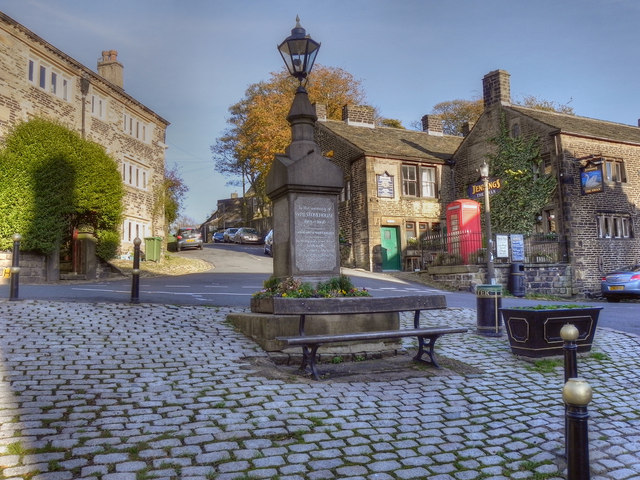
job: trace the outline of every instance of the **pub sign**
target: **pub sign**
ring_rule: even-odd
[[[590,194],[603,192],[604,188],[602,163],[598,164],[589,164],[581,169],[581,186],[583,194]]]

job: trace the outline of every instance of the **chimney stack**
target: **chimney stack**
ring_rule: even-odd
[[[98,62],[97,66],[98,74],[108,81],[121,88],[123,88],[123,65],[117,61],[117,50],[109,50],[107,51],[102,51],[102,58]]]
[[[342,111],[342,119],[349,125],[366,127],[371,128],[375,128],[374,112],[374,108],[369,106],[359,105],[344,105]]]
[[[422,118],[422,127],[423,131],[428,133],[429,135],[442,136],[444,135],[443,130],[443,123],[441,118],[437,115],[424,115]]]
[[[468,135],[473,128],[474,124],[474,122],[464,122],[461,128],[462,132],[461,132],[464,137],[468,136]]]
[[[327,111],[326,104],[318,103],[314,103],[317,119],[319,121],[326,121],[327,119]]]
[[[494,70],[483,77],[483,90],[484,108],[488,109],[495,105],[511,105],[510,90],[510,74],[504,70]]]

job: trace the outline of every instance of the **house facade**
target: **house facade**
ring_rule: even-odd
[[[452,171],[450,160],[463,138],[442,134],[442,121],[436,117],[426,115],[423,119],[423,131],[416,131],[376,126],[372,107],[348,105],[343,108],[342,121],[326,119],[326,108],[322,105],[316,105],[318,120],[316,124],[316,141],[325,156],[331,157],[343,169],[345,186],[339,202],[339,218],[341,241],[343,245],[343,261],[358,268],[375,271],[412,269],[411,247],[425,233],[440,230],[443,207],[443,191],[449,187]]]
[[[566,258],[561,260],[569,264],[571,274],[570,295],[585,296],[600,296],[600,279],[605,272],[640,261],[640,222],[637,211],[640,200],[640,127],[512,105],[510,95],[510,74],[503,70],[496,70],[486,75],[483,80],[484,111],[453,156],[455,170],[448,200],[466,197],[468,186],[478,181],[478,168],[495,147],[487,140],[497,135],[503,117],[512,136],[538,137],[545,172],[557,176],[557,186],[553,198],[539,214],[537,230],[542,233],[551,233],[567,239]],[[524,233],[520,232],[493,232],[498,233]]]
[[[95,72],[56,48],[14,20],[0,12],[0,141],[4,138],[13,125],[37,117],[55,121],[81,134],[83,138],[102,145],[108,154],[117,161],[125,189],[121,244],[121,250],[125,252],[133,249],[133,240],[137,237],[164,236],[164,209],[158,203],[154,189],[163,182],[165,161],[165,135],[168,122],[156,113],[126,93],[123,88],[123,65],[117,60],[117,52],[113,50],[103,51]]]

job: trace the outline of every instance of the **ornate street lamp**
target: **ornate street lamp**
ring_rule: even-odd
[[[340,262],[338,213],[338,197],[343,187],[343,172],[341,167],[323,156],[321,149],[316,143],[314,136],[317,117],[315,110],[303,85],[311,71],[321,44],[308,37],[297,16],[295,26],[288,37],[278,46],[278,50],[290,74],[299,81],[287,119],[291,128],[291,142],[283,154],[276,154],[266,180],[265,191],[272,202],[273,234],[273,273],[276,278],[294,277],[310,283],[327,280],[340,274]]]
[[[479,170],[484,187],[485,218],[487,255],[486,254],[487,262],[487,284],[495,284],[495,275],[493,259],[493,244],[491,226],[490,201],[489,188],[489,167],[485,159]]]
[[[305,29],[301,26],[299,17],[297,15],[296,20],[296,25],[291,31],[291,35],[284,40],[278,47],[278,49],[285,63],[290,74],[297,78],[301,85],[303,81],[311,71],[321,44],[315,41],[306,33]]]

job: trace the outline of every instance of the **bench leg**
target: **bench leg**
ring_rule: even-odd
[[[315,359],[316,359],[316,354],[320,344],[315,344],[311,345],[306,345],[302,346],[302,350],[303,354],[302,363],[300,367],[300,371],[307,372],[307,366],[309,367],[313,376],[316,380],[320,380],[319,374],[317,370]]]
[[[437,362],[435,357],[434,348],[436,340],[441,336],[439,335],[425,337],[423,336],[418,336],[418,349],[417,353],[414,358],[415,361],[419,361],[424,362],[422,357],[425,352],[425,343],[425,339],[429,341],[426,345],[429,348],[426,352],[429,355],[431,363],[437,368],[440,369],[441,367]]]

